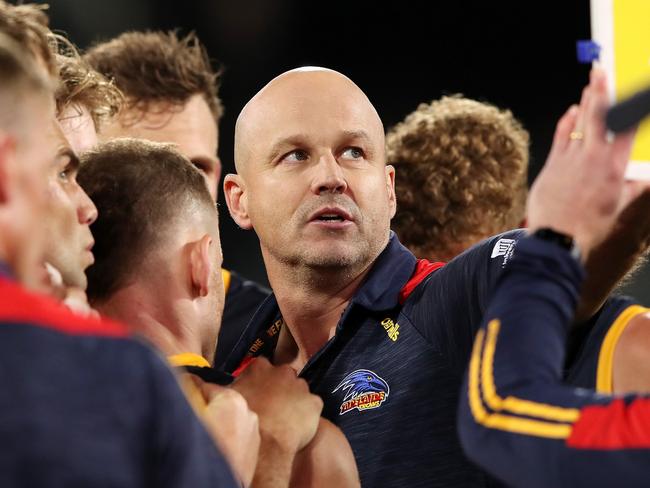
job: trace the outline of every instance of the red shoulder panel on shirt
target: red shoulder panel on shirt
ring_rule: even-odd
[[[623,399],[615,399],[608,405],[589,406],[582,409],[579,418],[573,426],[570,436],[567,440],[567,446],[578,449],[599,449],[608,450],[637,448],[650,449],[650,398],[639,398],[627,404]]]
[[[61,304],[50,297],[39,295],[29,292],[16,283],[0,277],[0,321],[21,323],[56,330],[63,333],[74,335],[103,336],[108,337],[127,337],[129,333],[126,327],[119,323],[104,319],[88,318],[77,315]]]
[[[399,296],[400,305],[404,303],[408,297],[421,282],[430,274],[434,271],[444,266],[445,263],[441,262],[431,262],[425,259],[419,259],[413,274],[409,280],[401,290]]]

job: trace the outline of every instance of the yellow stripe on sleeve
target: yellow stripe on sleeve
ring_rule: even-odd
[[[622,311],[609,329],[601,346],[598,359],[596,383],[596,388],[597,392],[605,394],[613,394],[613,361],[615,349],[621,336],[632,319],[638,315],[649,311],[650,309],[637,305],[631,305]]]
[[[540,437],[562,439],[568,437],[571,431],[571,425],[553,423],[504,415],[497,413],[489,413],[483,406],[479,385],[480,381],[480,362],[481,348],[484,336],[483,329],[477,334],[470,362],[469,383],[469,400],[472,416],[477,423],[486,427],[515,433]]]
[[[579,416],[579,410],[577,409],[560,407],[521,399],[510,396],[504,400],[497,394],[494,379],[493,368],[497,337],[500,328],[500,324],[499,320],[492,320],[488,325],[488,331],[486,344],[483,352],[482,371],[482,381],[483,393],[486,403],[490,409],[497,411],[504,410],[520,415],[532,416],[547,420],[562,422],[575,422]]]

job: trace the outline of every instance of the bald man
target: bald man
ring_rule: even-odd
[[[376,111],[363,92],[349,78],[328,69],[304,68],[282,74],[261,90],[244,108],[237,121],[235,156],[237,174],[226,175],[224,188],[230,212],[240,227],[257,231],[273,295],[258,311],[226,365],[227,370],[238,372],[261,354],[276,364],[290,364],[324,400],[323,415],[340,427],[348,437],[356,457],[363,486],[445,486],[485,486],[488,478],[463,457],[454,427],[458,393],[473,338],[484,311],[488,296],[523,232],[515,231],[486,240],[446,265],[416,259],[390,231],[390,220],[395,212],[394,169],[386,163],[383,125]],[[551,159],[565,156],[561,149],[551,155]]]

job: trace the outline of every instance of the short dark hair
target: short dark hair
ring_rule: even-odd
[[[82,155],[78,181],[98,209],[98,217],[91,227],[95,242],[94,250],[95,262],[86,272],[88,279],[88,297],[91,302],[102,302],[109,298],[127,282],[140,268],[149,252],[165,242],[176,223],[197,209],[213,212],[216,221],[216,208],[201,174],[186,158],[170,145],[129,138],[112,140]]]
[[[17,43],[13,38],[0,32],[0,108],[0,127],[6,130],[18,127],[22,105],[24,100],[29,97],[33,97],[35,93],[40,93],[51,98],[53,90],[53,80],[45,75],[37,66],[34,57],[24,55],[25,48]],[[18,130],[29,130],[26,127]]]
[[[418,256],[445,260],[450,259],[470,245],[490,236],[519,226],[524,218],[527,192],[527,181],[529,134],[512,114],[493,105],[455,95],[421,105],[387,133],[387,159],[396,169],[397,212],[391,224],[403,244]]]
[[[50,75],[56,76],[56,63],[54,57],[58,37],[52,34],[48,26],[50,20],[45,12],[47,5],[32,4],[12,5],[7,2],[0,0],[0,31],[13,39],[21,46],[26,49],[37,59],[41,59]]]
[[[218,84],[221,73],[213,70],[207,51],[193,32],[184,37],[179,38],[176,32],[148,32],[127,32],[109,41],[95,45],[84,56],[91,66],[108,78],[113,80],[126,97],[130,108],[134,108],[146,112],[150,103],[162,102],[183,106],[191,96],[199,94],[204,97],[217,123],[223,113],[223,107],[218,95]]]

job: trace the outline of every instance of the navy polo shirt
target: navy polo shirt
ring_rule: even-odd
[[[300,374],[324,401],[323,416],[341,428],[350,442],[356,458],[363,487],[451,487],[488,486],[492,481],[464,457],[456,432],[456,414],[459,391],[475,334],[497,278],[512,255],[517,240],[525,231],[512,231],[480,243],[440,268],[417,260],[393,235],[342,315],[333,338],[308,362]],[[226,371],[233,372],[257,355],[272,356],[283,321],[273,294],[261,306],[226,362]]]

